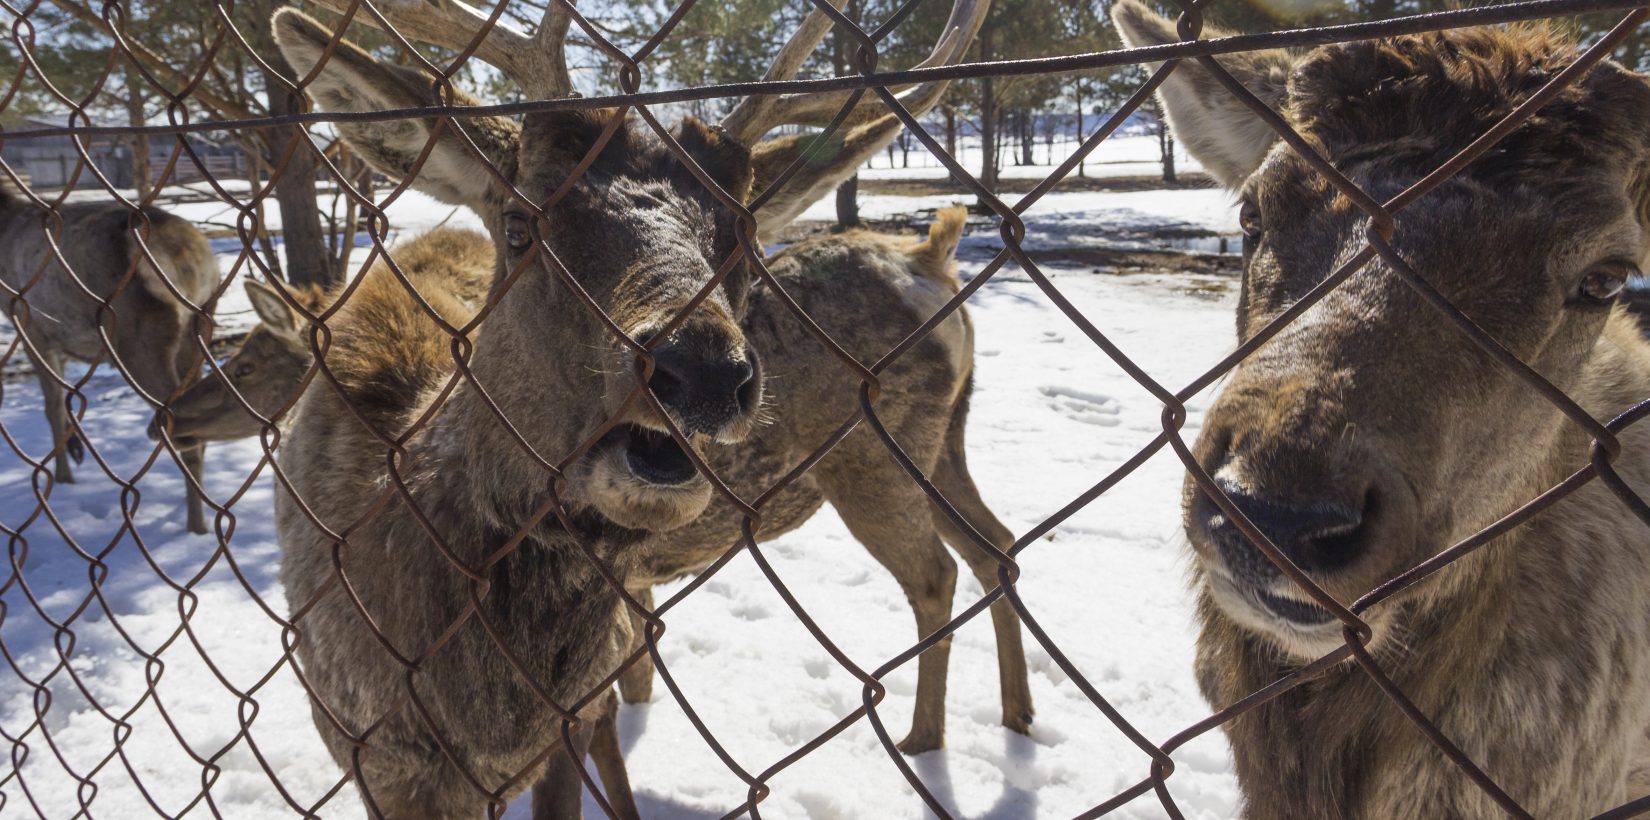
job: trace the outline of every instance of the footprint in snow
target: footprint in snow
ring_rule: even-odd
[[[1118,426],[1120,407],[1116,400],[1108,396],[1067,386],[1043,386],[1039,391],[1049,399],[1049,406],[1074,421],[1101,426]]]
[[[759,603],[741,603],[731,610],[732,614],[737,618],[748,621],[755,621],[767,619],[772,614],[767,607]]]
[[[113,512],[108,498],[86,498],[79,501],[80,510],[94,519],[103,520]]]
[[[830,677],[833,667],[833,662],[827,658],[811,658],[803,662],[803,668],[810,677],[819,680],[824,680]]]

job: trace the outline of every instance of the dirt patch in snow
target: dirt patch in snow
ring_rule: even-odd
[[[1126,192],[1152,190],[1211,189],[1219,186],[1207,173],[1198,172],[1181,173],[1175,183],[1164,183],[1160,176],[1096,177],[1067,176],[1054,190],[1065,192]],[[896,179],[862,178],[859,183],[859,192],[864,195],[925,196],[951,194],[972,194],[970,189],[948,178],[912,178]],[[1029,178],[1004,178],[999,180],[998,191],[999,196],[1028,193],[1042,180]]]

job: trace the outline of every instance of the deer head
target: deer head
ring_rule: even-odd
[[[1240,364],[1208,412],[1195,452],[1236,506],[1293,562],[1343,605],[1507,514],[1587,461],[1590,438],[1509,368],[1497,363],[1378,257],[1343,282]],[[1616,299],[1649,250],[1646,238],[1650,87],[1641,77],[1607,61],[1593,69],[1476,162],[1399,212],[1393,246],[1413,270],[1498,343],[1606,420],[1621,411],[1604,399],[1641,344]],[[1577,58],[1573,44],[1545,28],[1521,27],[1449,31],[1322,47],[1301,56],[1274,51],[1222,56],[1217,60],[1365,192],[1384,202],[1444,163]],[[1241,199],[1245,270],[1237,318],[1238,336],[1247,340],[1362,250],[1369,219],[1194,61],[1177,68],[1160,91],[1174,128],[1193,154]],[[1210,598],[1227,617],[1299,658],[1315,657],[1343,643],[1342,627],[1261,554],[1203,492],[1187,482],[1186,524]],[[1476,557],[1368,614],[1378,646],[1466,584],[1512,571],[1513,564]],[[1172,24],[1133,0],[1123,0],[1113,16],[1132,46],[1179,41]]]
[[[244,284],[249,300],[261,321],[215,372],[199,379],[170,404],[173,440],[183,444],[234,439],[258,435],[265,423],[294,401],[312,362],[307,334],[307,321],[270,285],[249,278]],[[330,301],[321,288],[310,286],[290,289],[294,298],[312,315],[321,312]],[[151,424],[151,437],[157,436],[156,425]]]
[[[666,139],[610,109],[532,113],[519,124],[502,116],[338,124],[345,141],[376,168],[445,201],[468,206],[483,218],[497,247],[494,303],[477,340],[474,374],[536,452],[554,460],[611,427],[568,472],[570,499],[623,526],[665,530],[695,517],[709,501],[709,489],[681,445],[738,442],[757,422],[762,393],[761,357],[740,331],[751,280],[744,264],[727,267],[740,247],[733,212],[720,197],[745,201],[755,180],[774,177],[798,155],[797,141],[760,139],[779,124],[823,122],[844,99],[776,97],[746,102],[720,127],[685,118]],[[288,8],[274,17],[275,38],[313,101],[327,111],[356,113],[441,103],[436,77],[422,70],[380,62],[308,16]],[[461,49],[481,35],[476,55],[493,63],[533,98],[565,97],[572,91],[562,51],[572,7],[553,0],[532,37],[489,22],[487,16],[455,0],[434,4],[402,3],[386,6],[386,20],[405,37]],[[852,112],[841,150],[824,161],[808,163],[759,214],[768,237],[899,133],[898,119],[868,103]],[[960,0],[933,60],[957,60],[983,17],[984,0]],[[791,76],[828,30],[829,19],[817,10],[783,51],[769,76]],[[636,401],[638,344],[647,347],[654,368],[646,384],[665,418],[648,402]],[[471,442],[479,452],[519,452],[512,434],[496,423],[487,440]],[[498,487],[542,485],[506,464],[489,466]],[[917,114],[937,102],[943,82],[905,91]],[[453,104],[475,104],[460,92]]]

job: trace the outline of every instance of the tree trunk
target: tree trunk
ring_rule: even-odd
[[[836,230],[845,230],[860,226],[857,201],[858,179],[857,173],[837,187],[835,196]],[[850,49],[855,45],[842,30],[833,30],[831,58],[836,73],[840,76],[846,74],[849,66]],[[856,0],[850,0],[843,8],[844,15],[857,24],[861,15],[861,3]],[[892,167],[893,148],[891,143],[888,147],[889,160]]]
[[[995,194],[997,187],[998,173],[996,147],[998,114],[994,77],[987,76],[981,82],[981,96],[980,103],[982,159],[979,181],[986,190]],[[994,24],[987,13],[987,18],[979,31],[980,58],[983,63],[994,59]],[[987,203],[978,200],[977,207],[984,208]]]
[[[1162,181],[1166,183],[1176,183],[1176,177],[1174,153],[1174,140],[1167,127],[1166,120],[1160,117],[1158,124],[1158,133],[1160,144],[1162,167]]]
[[[147,134],[140,133],[133,136],[131,169],[134,184],[139,200],[146,199],[152,191],[152,173],[150,159],[150,141]],[[146,120],[141,78],[135,69],[127,69],[125,73],[126,85],[126,105],[129,124],[133,126],[143,126]]]
[[[1083,100],[1082,94],[1083,88],[1080,78],[1074,85],[1074,93],[1076,104],[1076,129],[1075,138],[1079,151],[1085,138]],[[1080,178],[1086,176],[1086,156],[1079,162],[1077,174]]]
[[[861,226],[857,201],[858,175],[856,174],[840,185],[836,191],[835,203],[837,220],[836,225],[836,230],[845,230]]]
[[[256,242],[265,267],[271,275],[285,279],[280,261],[269,235],[267,227],[267,198],[259,197],[254,202],[254,214],[256,218],[256,231],[253,238]],[[238,139],[246,161],[245,176],[250,191],[259,191],[263,184],[264,161],[262,151],[263,145],[261,136],[254,136],[255,132],[249,129],[241,132]]]
[[[1004,165],[1004,150],[1009,124],[1008,111],[998,107],[993,144],[994,167],[996,171],[994,181],[1000,181],[1000,173]]]
[[[1028,109],[1022,108],[1019,113],[1020,166],[1030,166],[1035,164],[1034,155],[1035,134],[1033,113]]]
[[[956,110],[950,105],[944,107],[945,121],[945,130],[946,148],[948,155],[955,159],[957,155],[957,133]]]
[[[276,166],[274,188],[282,224],[282,243],[286,251],[285,276],[287,282],[296,285],[312,284],[329,287],[337,281],[321,224],[315,177],[317,162],[313,150],[302,135],[301,125],[289,128],[272,128],[263,130],[263,141],[272,165]],[[279,117],[298,110],[297,103],[280,78],[264,72],[270,115]],[[263,55],[275,71],[291,76],[291,68],[277,50]],[[292,140],[298,141],[283,169],[278,166]]]

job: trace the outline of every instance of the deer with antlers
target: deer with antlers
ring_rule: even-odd
[[[65,203],[51,211],[31,205],[31,197],[9,178],[0,177],[0,283],[12,305],[8,309],[40,386],[51,439],[54,481],[73,482],[70,460],[82,461],[86,449],[66,403],[67,379],[64,368],[69,361],[112,363],[147,401],[160,407],[194,379],[206,354],[194,336],[219,283],[216,260],[203,234],[187,221],[160,209],[105,201]],[[173,449],[186,476],[187,529],[196,534],[207,532],[202,497],[195,486],[202,474],[204,445],[178,443]]]
[[[280,463],[289,483],[277,500],[283,571],[317,723],[336,759],[352,770],[371,811],[389,816],[470,817],[533,783],[537,817],[577,816],[583,751],[590,748],[619,815],[633,812],[612,732],[609,686],[627,660],[626,695],[646,698],[650,675],[638,661],[638,634],[618,586],[646,604],[652,583],[702,570],[740,542],[743,513],[730,497],[757,502],[762,540],[796,528],[828,501],[906,592],[924,637],[949,621],[956,574],[949,541],[988,590],[999,582],[988,548],[1007,549],[1013,537],[982,503],[964,461],[963,435],[972,362],[972,330],[965,312],[953,312],[879,375],[878,419],[976,532],[943,516],[868,428],[840,433],[857,412],[862,377],[792,311],[793,302],[853,359],[870,362],[896,347],[958,292],[952,255],[964,224],[961,209],[943,213],[924,242],[859,232],[803,242],[766,261],[741,233],[731,203],[762,201],[760,237],[769,237],[899,132],[899,119],[873,104],[851,110],[838,152],[798,164],[813,141],[762,138],[781,123],[819,124],[848,100],[835,96],[751,98],[714,128],[690,118],[668,133],[651,134],[616,110],[545,110],[517,123],[499,116],[338,123],[345,141],[376,167],[446,201],[471,206],[490,228],[496,250],[492,295],[477,317],[472,354],[455,336],[465,311],[442,293],[413,293],[394,276],[365,281],[330,316],[325,383],[306,391]],[[430,105],[440,99],[433,74],[377,61],[304,14],[285,9],[274,17],[275,38],[316,102],[330,112],[374,111]],[[534,98],[565,97],[571,88],[561,51],[572,10],[554,2],[533,37],[493,25],[474,52],[507,72]],[[467,49],[489,20],[466,5],[391,6],[382,21],[409,38]],[[1002,601],[993,606],[1006,726],[1025,731],[1032,713],[1018,620]],[[900,748],[914,754],[942,744],[947,641],[920,655],[914,724]],[[959,0],[930,64],[959,60],[984,17],[985,1]],[[781,52],[769,77],[791,76],[830,27],[818,9]],[[918,116],[938,101],[944,82],[904,90],[903,105]],[[798,169],[775,196],[758,187],[795,165]],[[702,466],[731,492],[717,493]]]

